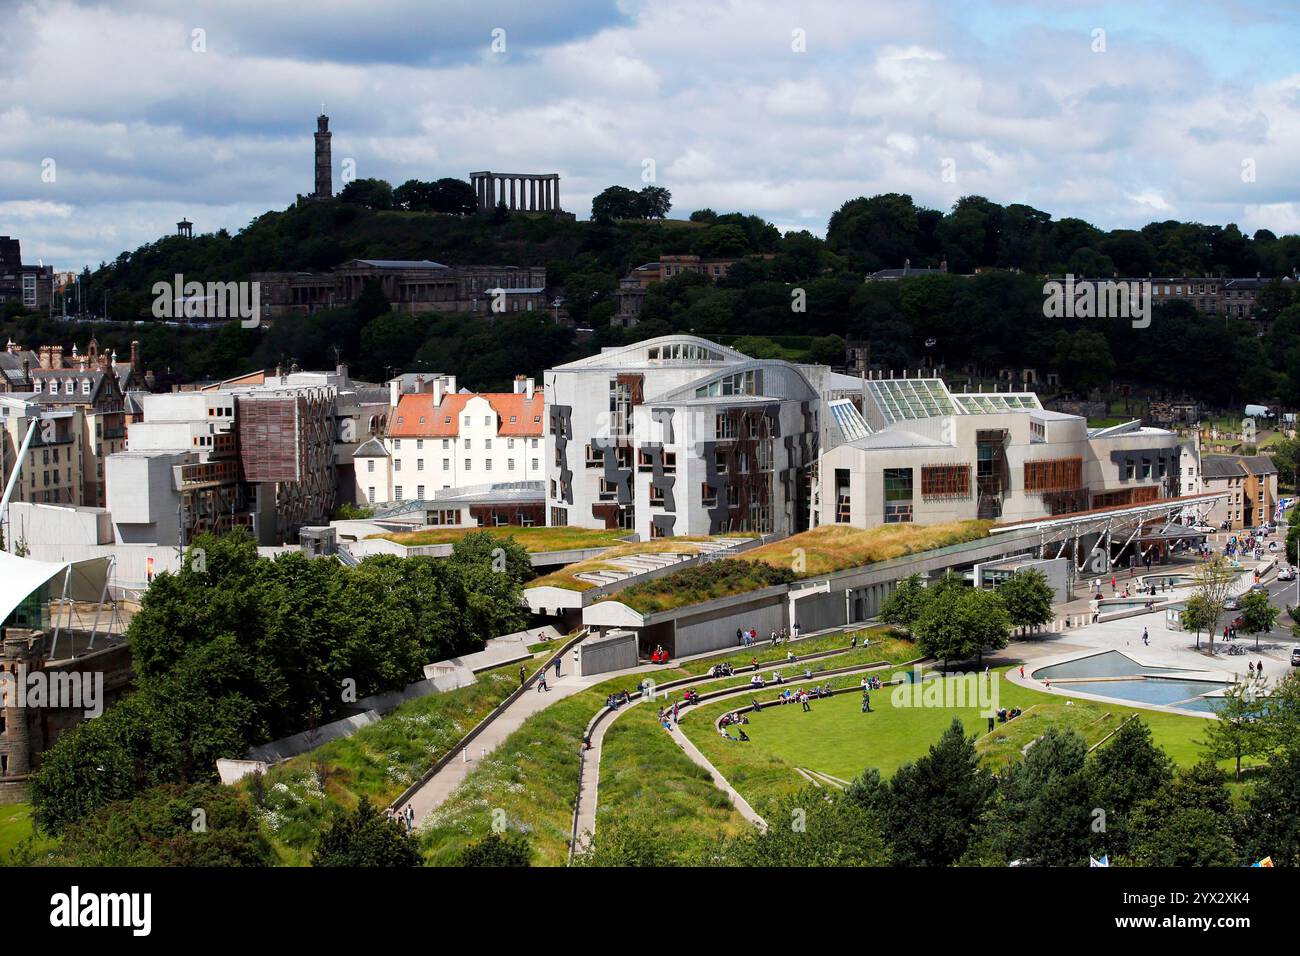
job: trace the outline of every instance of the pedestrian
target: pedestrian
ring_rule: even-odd
[[[809,712],[811,709],[810,705],[808,701],[808,696],[806,692],[801,691],[801,698],[802,708],[804,712]]]
[[[574,673],[576,676],[579,672],[579,652],[576,647],[573,652],[573,657]]]
[[[538,685],[538,692],[540,693],[548,690],[545,672],[542,672],[539,678]]]
[[[1019,669],[1019,674],[1021,678],[1024,678],[1024,665],[1022,664]]]
[[[554,663],[555,673],[557,680],[560,676],[561,670],[561,659],[558,655]]]
[[[521,664],[519,670],[519,679],[521,688],[525,685],[526,681],[526,670],[525,666]]]
[[[987,718],[987,729],[989,733],[993,733],[995,726],[995,719],[992,715]]]
[[[1253,678],[1255,675],[1255,666],[1253,661],[1248,661],[1248,672],[1249,676]]]
[[[674,702],[672,710],[672,718],[674,723],[679,723],[679,702]]]
[[[1144,646],[1149,646],[1149,636],[1148,629],[1144,628],[1142,639]]]
[[[743,646],[744,641],[742,629],[737,628],[736,633],[736,637],[738,645]]]
[[[414,813],[413,808],[409,803],[405,809],[406,818],[408,823],[408,829],[414,830]]]
[[[870,696],[869,691],[864,691],[863,702],[864,712],[871,713]]]

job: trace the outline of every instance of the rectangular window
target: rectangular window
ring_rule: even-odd
[[[444,458],[442,461],[442,469],[445,473],[450,470],[450,459]]]
[[[970,465],[934,465],[922,467],[921,472],[922,498],[969,498],[971,493]]]
[[[1046,492],[1075,490],[1082,487],[1082,457],[1026,461],[1024,465],[1024,487],[1026,492]]]
[[[417,499],[422,500],[425,498],[425,485],[417,485]]]
[[[373,459],[367,459],[367,472],[372,473],[375,471],[374,464],[375,464]]]
[[[911,522],[913,517],[913,468],[888,468],[883,470],[884,496],[885,505],[884,514],[884,523],[900,523]]]
[[[403,486],[397,485],[394,489],[395,500],[399,501],[403,500]]]
[[[717,503],[717,491],[716,487],[707,483],[702,483],[702,491],[701,502],[703,506],[715,506]]]

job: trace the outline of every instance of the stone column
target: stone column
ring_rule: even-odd
[[[516,204],[518,195],[517,188],[517,181],[515,177],[509,177],[509,208],[513,211],[517,208]]]
[[[561,208],[559,194],[559,178],[558,174],[552,177],[553,191],[553,209],[558,212]]]
[[[531,177],[530,181],[531,191],[531,200],[533,212],[539,210],[539,182],[537,177]]]

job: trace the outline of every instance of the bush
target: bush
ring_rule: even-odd
[[[322,834],[312,858],[312,865],[320,867],[412,867],[422,865],[416,842],[403,829],[400,823],[382,814],[364,797],[351,813],[336,807],[329,825]]]

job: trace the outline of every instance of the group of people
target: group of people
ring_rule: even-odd
[[[1022,712],[1021,708],[1017,707],[1009,708],[999,708],[996,714],[997,723],[1003,723],[1021,716]]]
[[[723,715],[718,724],[720,736],[735,741],[746,742],[750,740],[744,729],[744,725],[749,723],[749,718],[739,711],[734,711]],[[732,737],[727,728],[735,725],[737,729],[738,737]]]
[[[389,821],[399,824],[405,832],[410,833],[414,831],[414,812],[412,806],[409,804],[401,810],[396,811],[391,807],[387,808],[386,815]]]
[[[784,628],[771,631],[769,639],[770,645],[774,647],[780,644],[799,637],[799,626],[796,621],[790,629]],[[757,645],[758,635],[755,628],[741,628],[736,629],[737,645],[744,647]]]
[[[612,693],[607,696],[606,705],[608,709],[615,710],[631,701],[631,695],[626,689],[620,692]]]
[[[708,677],[728,677],[733,675],[734,669],[732,665],[724,662],[716,664],[710,667],[707,673]]]
[[[657,664],[666,664],[669,660],[669,654],[661,645],[657,645],[651,655],[651,662]]]

